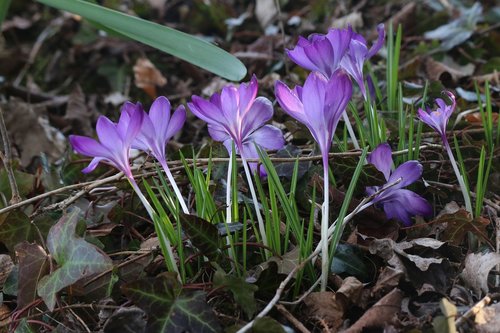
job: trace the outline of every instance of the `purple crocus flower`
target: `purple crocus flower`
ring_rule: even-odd
[[[307,39],[300,36],[296,46],[293,50],[287,50],[287,53],[291,60],[303,68],[321,73],[329,78],[339,68],[341,61],[346,53],[350,44],[353,32],[350,26],[348,29],[330,29],[327,34],[311,34]]]
[[[168,99],[163,96],[159,96],[153,103],[148,114],[145,113],[140,105],[135,105],[129,102],[125,104],[122,113],[131,114],[134,112],[142,112],[144,116],[141,130],[135,139],[132,144],[132,148],[138,149],[152,154],[160,163],[164,167],[166,163],[165,147],[168,142],[184,125],[186,118],[186,112],[184,106],[179,106],[171,116],[171,105]]]
[[[192,102],[187,104],[191,111],[199,118],[207,122],[209,133],[214,140],[222,142],[230,154],[233,140],[236,148],[236,152],[246,159],[259,157],[255,144],[266,149],[281,149],[285,143],[281,130],[271,125],[265,123],[271,119],[273,114],[272,104],[266,97],[256,97],[258,88],[257,78],[253,76],[250,82],[241,84],[237,87],[230,85],[223,88],[221,93],[214,93],[208,101],[198,96],[192,96]],[[256,169],[258,163],[249,163],[252,170]]]
[[[143,120],[143,112],[135,112],[134,108],[140,108],[140,105],[135,105],[127,103],[123,106],[121,115],[118,124],[114,123],[104,116],[100,116],[97,122],[96,131],[100,142],[88,137],[75,135],[69,137],[70,142],[76,152],[82,155],[93,157],[91,162],[82,172],[87,173],[92,172],[97,166],[102,161],[109,163],[124,173],[127,178],[133,179],[131,168],[129,162],[129,153],[132,143],[139,132],[140,132]]]
[[[363,71],[364,63],[370,58],[376,54],[384,44],[385,36],[384,24],[380,24],[377,26],[378,34],[378,40],[369,50],[367,44],[367,43],[363,36],[357,33],[353,33],[347,52],[340,62],[340,66],[356,81],[365,99],[367,98],[367,94],[364,81]]]
[[[419,107],[418,111],[418,118],[431,127],[438,133],[439,133],[443,141],[447,143],[446,132],[446,128],[450,117],[454,110],[456,106],[455,96],[451,92],[447,91],[445,93],[451,100],[453,104],[449,105],[446,104],[443,99],[437,98],[435,101],[438,107],[434,112],[428,106],[425,111]]]
[[[425,199],[411,191],[403,188],[418,180],[422,176],[423,166],[417,161],[408,161],[402,164],[392,172],[391,168],[392,164],[392,154],[390,146],[386,143],[382,143],[373,150],[367,159],[369,163],[373,164],[379,171],[383,173],[388,185],[402,178],[401,182],[389,188],[381,193],[373,199],[373,203],[382,206],[385,213],[388,218],[394,218],[402,222],[406,226],[410,225],[411,221],[410,217],[415,215],[428,216],[432,213],[432,207]],[[366,191],[370,195],[378,191],[381,187],[375,186],[367,187]]]
[[[328,154],[336,127],[352,95],[352,85],[347,75],[342,72],[336,72],[330,79],[326,79],[323,75],[319,75],[313,71],[307,78],[303,87],[297,86],[291,91],[283,82],[278,81],[275,86],[275,92],[278,102],[283,109],[291,116],[308,127],[313,137],[318,144],[324,159],[328,158]]]

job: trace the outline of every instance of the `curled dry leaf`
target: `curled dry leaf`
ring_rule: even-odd
[[[134,73],[135,83],[137,87],[142,89],[152,98],[157,98],[157,92],[156,88],[164,86],[167,82],[167,80],[149,59],[145,58],[138,58],[133,68]]]
[[[461,275],[461,276],[464,281],[477,295],[481,296],[481,292],[488,293],[489,290],[488,285],[488,277],[489,273],[496,265],[500,265],[500,254],[496,253],[488,253],[484,254],[478,253],[470,253],[465,259],[465,267]]]
[[[3,288],[3,286],[7,278],[14,267],[14,265],[10,256],[5,254],[1,254],[0,257],[0,288]]]
[[[500,303],[497,303],[490,306],[483,308],[477,313],[475,317],[476,329],[478,333],[497,333],[500,326]]]
[[[314,318],[323,320],[327,324],[329,328],[335,331],[339,329],[343,322],[343,319],[347,306],[342,298],[338,299],[334,292],[313,292],[304,299],[304,303],[307,308],[306,311],[308,315]]]
[[[383,327],[389,323],[393,322],[401,308],[401,303],[403,299],[403,293],[398,289],[394,289],[382,298],[359,318],[351,327],[343,332],[348,333],[353,333],[362,332],[364,328],[375,327]]]

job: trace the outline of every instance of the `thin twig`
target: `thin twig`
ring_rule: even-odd
[[[2,108],[0,106],[0,130],[4,148],[4,152],[0,156],[3,162],[5,169],[7,173],[12,195],[9,204],[15,204],[21,201],[21,199],[18,188],[14,173],[12,167],[12,155],[10,143],[4,119],[3,112]]]
[[[310,333],[310,331],[296,318],[282,305],[277,303],[276,307],[279,312],[289,321],[296,327],[299,332],[306,333]]]

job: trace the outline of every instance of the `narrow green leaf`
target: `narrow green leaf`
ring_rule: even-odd
[[[103,25],[125,36],[170,54],[230,80],[237,81],[241,80],[246,74],[246,69],[242,62],[227,52],[201,39],[165,26],[122,13],[94,4],[79,0],[36,0],[42,3],[59,9],[75,13],[90,20]]]
[[[1,27],[3,22],[7,15],[11,0],[3,0],[1,1],[0,2],[0,27]]]

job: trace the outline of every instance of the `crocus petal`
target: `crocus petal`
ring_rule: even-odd
[[[326,81],[323,76],[317,75],[314,73],[310,73],[306,80],[302,92],[302,100],[307,103],[306,107],[307,113],[307,122],[306,124],[320,147],[322,154],[329,150],[330,146],[330,142],[332,135],[327,127],[328,126],[325,111]]]
[[[284,110],[287,113],[301,123],[308,124],[307,118],[304,112],[304,107],[299,96],[297,92],[298,90],[293,91],[289,89],[287,85],[280,81],[277,81],[275,85],[275,93],[277,100],[279,104]]]
[[[192,95],[192,103],[188,103],[188,106],[192,113],[199,118],[208,123],[217,122],[222,122],[226,119],[222,117],[221,113],[221,109],[220,109],[212,103],[198,96]]]
[[[408,161],[400,165],[390,176],[387,183],[391,183],[397,180],[397,179],[402,178],[401,182],[394,187],[397,188],[402,188],[414,183],[416,181],[421,177],[423,170],[422,165],[417,161],[411,160],[413,161]]]
[[[150,108],[149,115],[150,120],[154,127],[157,135],[162,135],[167,132],[169,125],[170,121],[171,105],[168,99],[163,96],[159,96],[153,103]]]
[[[373,164],[378,170],[384,174],[387,181],[390,176],[392,164],[393,163],[392,158],[392,152],[390,146],[386,143],[382,143],[375,148],[369,155],[367,158],[368,163]]]
[[[233,86],[227,86],[222,89],[221,95],[221,105],[222,113],[225,119],[224,123],[231,129],[232,133],[238,133],[238,117],[239,99],[238,90]]]
[[[241,156],[242,156],[246,159],[255,159],[259,158],[259,155],[253,142],[248,142],[243,144],[241,149],[239,152]],[[253,162],[248,163],[248,164],[253,174],[257,169],[259,164],[254,162]],[[264,178],[267,174],[264,169],[263,167],[259,169],[259,175]]]
[[[242,119],[241,137],[246,137],[272,118],[273,114],[273,109],[272,104],[267,98],[263,97],[258,97],[255,101],[251,106],[248,112],[248,116]]]
[[[308,47],[304,48],[304,52],[305,54],[317,68],[317,71],[324,75],[328,77],[337,69],[338,63],[333,63],[334,57],[334,51],[331,44],[329,40],[325,37],[313,43]]]
[[[209,123],[207,127],[208,127],[209,134],[214,141],[224,142],[225,141],[229,139],[231,139],[231,137],[223,126],[220,125],[215,123]]]
[[[377,42],[374,44],[372,46],[366,55],[366,59],[368,59],[375,55],[380,49],[383,45],[385,40],[385,28],[383,23],[382,23],[377,26],[378,36]]]
[[[298,65],[306,69],[313,71],[320,70],[308,57],[305,52],[305,48],[310,46],[311,42],[305,38],[300,35],[296,47],[292,50],[285,50],[289,58]]]
[[[98,165],[100,161],[105,160],[104,158],[100,157],[96,157],[92,159],[92,160],[87,167],[81,170],[81,172],[86,174],[91,172],[95,170]]]
[[[281,130],[274,126],[270,125],[265,125],[258,129],[250,135],[246,140],[250,142],[254,142],[260,146],[266,149],[272,150],[276,150],[281,149],[285,145],[285,141],[282,134]]]
[[[164,143],[174,136],[177,132],[179,132],[184,125],[186,118],[186,112],[185,107],[181,104],[174,112],[172,116],[168,125],[168,127],[164,134],[162,138],[164,141]]]
[[[417,115],[419,119],[432,128],[438,133],[442,136],[446,134],[443,132],[442,128],[439,123],[436,122],[436,118],[432,116],[429,112],[424,111],[423,109],[419,108],[417,112]]]
[[[367,50],[366,45],[356,40],[352,40],[349,47],[349,50],[345,57],[341,61],[341,66],[357,83],[364,97],[366,98],[366,90],[364,82],[363,69],[364,63],[366,59]]]
[[[100,116],[97,121],[96,130],[99,140],[103,146],[110,150],[116,150],[116,147],[123,145],[123,139],[119,134],[117,130],[116,125],[112,122],[105,116]]]
[[[242,117],[249,111],[251,107],[253,102],[256,98],[258,89],[258,85],[256,76],[252,74],[252,80],[248,83],[243,83],[238,87],[239,101],[239,110]]]
[[[410,225],[411,221],[410,217],[415,215],[428,216],[432,214],[432,207],[425,199],[411,191],[404,189],[398,189],[400,190],[393,191],[390,196],[385,199],[383,203],[383,208],[388,218],[394,218],[400,220],[406,226]]]
[[[99,143],[95,140],[91,138],[77,135],[69,135],[69,139],[72,146],[75,151],[82,155],[91,157],[104,156],[109,156],[109,151]]]
[[[341,59],[343,58],[347,51],[349,47],[353,34],[352,28],[350,27],[347,29],[330,29],[326,36],[332,46],[333,52],[333,56],[331,60],[331,65],[332,71],[331,73],[335,72],[338,68],[340,64]]]

